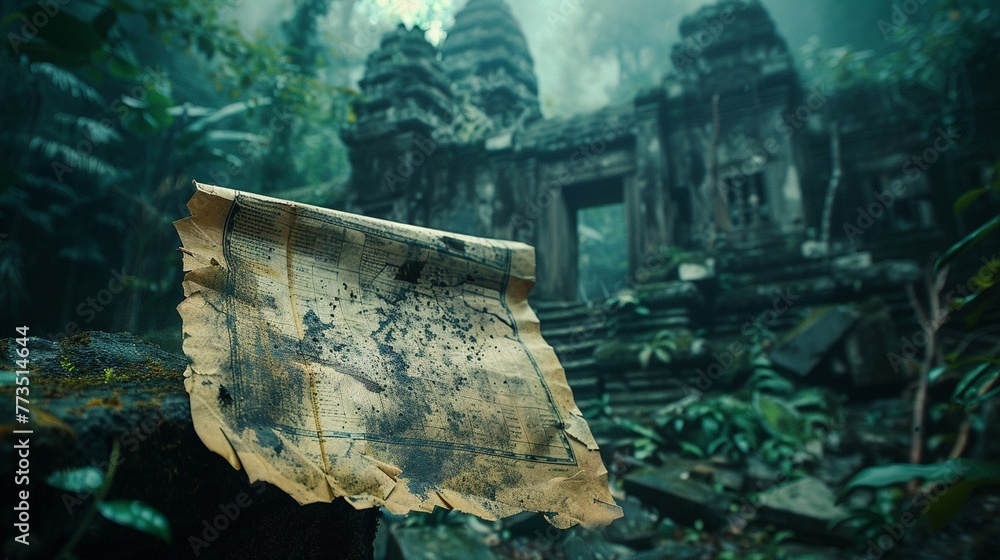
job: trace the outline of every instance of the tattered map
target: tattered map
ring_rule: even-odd
[[[358,508],[382,506],[395,513],[446,507],[493,520],[526,510],[541,512],[557,527],[605,525],[622,514],[610,495],[606,472],[589,429],[576,405],[554,352],[542,339],[537,319],[526,300],[534,281],[534,252],[528,245],[439,232],[197,183],[189,208],[192,216],[175,224],[183,244],[185,301],[178,307],[184,323],[184,349],[190,360],[185,380],[196,430],[205,444],[256,479],[275,483],[302,503],[332,500],[342,496]]]

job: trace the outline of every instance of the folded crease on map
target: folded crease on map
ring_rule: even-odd
[[[384,221],[198,183],[188,206],[192,216],[174,223],[182,243],[185,299],[178,308],[183,320],[184,350],[191,362],[185,374],[195,428],[204,443],[254,480],[273,482],[301,503],[328,502],[342,496],[357,508],[384,507],[396,514],[446,507],[494,520],[523,511],[541,512],[556,527],[605,525],[622,515],[610,493],[606,471],[590,429],[580,413],[554,351],[544,341],[526,297],[534,284],[534,251],[529,245],[458,235]]]

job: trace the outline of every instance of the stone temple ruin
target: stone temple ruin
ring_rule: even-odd
[[[966,149],[962,158],[914,174],[911,159],[926,149],[915,115],[890,109],[883,91],[838,93],[802,84],[789,49],[765,8],[757,1],[721,0],[682,19],[680,44],[662,58],[674,68],[663,83],[639,94],[631,102],[564,119],[542,117],[532,56],[519,24],[503,0],[469,0],[439,49],[427,42],[421,29],[396,28],[367,59],[355,121],[344,133],[353,169],[351,188],[353,209],[366,215],[475,235],[523,241],[537,247],[538,285],[533,294],[547,340],[556,348],[577,394],[632,394],[628,402],[663,402],[666,393],[695,385],[705,388],[718,376],[712,368],[728,368],[762,332],[797,332],[772,354],[776,364],[805,377],[822,371],[826,382],[864,389],[906,377],[885,358],[916,325],[903,285],[920,281],[929,249],[947,246],[957,233],[949,202],[971,185],[963,179],[981,180],[992,164],[989,153]],[[641,304],[607,308],[578,301],[578,211],[606,204],[622,204],[629,276],[617,287],[631,288]],[[667,377],[636,364],[635,355],[657,330],[677,338]],[[833,168],[831,130],[835,113],[840,137],[842,177],[827,203]],[[886,201],[893,181],[906,182]],[[717,30],[707,42],[698,35],[713,27]]]

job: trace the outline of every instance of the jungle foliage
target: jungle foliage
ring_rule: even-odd
[[[318,22],[331,11],[331,0],[295,1],[290,14],[275,31],[247,37],[233,14],[239,6],[226,2],[108,0],[90,3],[22,2],[4,15],[5,48],[0,51],[0,99],[7,108],[0,117],[0,223],[5,224],[0,249],[0,303],[15,313],[29,308],[53,338],[92,328],[150,333],[175,326],[180,272],[171,222],[186,215],[184,204],[192,192],[191,179],[279,196],[290,191],[306,202],[337,201],[348,170],[337,132],[350,118],[349,102],[356,96],[345,75],[360,56],[344,37],[341,44],[321,37]]]

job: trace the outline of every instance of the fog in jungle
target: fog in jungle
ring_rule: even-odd
[[[670,68],[670,48],[679,41],[678,26],[683,17],[710,3],[703,0],[507,0],[527,37],[539,80],[543,110],[547,116],[558,116],[596,109],[609,103],[624,102],[640,88],[657,84]],[[893,4],[887,0],[763,0],[777,26],[801,61],[801,50],[811,43],[825,49],[847,46],[857,50],[877,49],[885,43],[878,21],[891,21]],[[376,47],[379,36],[400,21],[428,29],[428,40],[440,42],[466,0],[335,0],[323,26],[324,37],[333,45],[344,45],[357,56],[351,76],[355,82],[361,77],[363,55]],[[293,4],[279,0],[263,2],[242,2],[235,11],[247,33],[277,31],[278,23],[291,16]],[[921,18],[919,11],[911,17]]]
[[[170,228],[156,228],[150,239],[126,236],[132,223],[169,222],[184,215],[190,179],[343,209],[352,169],[341,132],[356,116],[351,105],[365,98],[359,87],[367,59],[385,34],[401,23],[423,29],[429,42],[441,44],[467,0],[224,0],[204,3],[147,3],[112,16],[117,23],[105,43],[69,38],[62,59],[47,57],[51,46],[35,40],[33,66],[6,58],[11,75],[1,92],[13,107],[4,126],[17,133],[0,143],[22,159],[9,176],[23,175],[43,187],[30,192],[19,185],[0,205],[0,219],[10,212],[20,236],[65,258],[88,282],[101,283],[101,275],[123,262],[140,261],[133,273],[158,291],[133,295],[128,313],[102,315],[90,328],[138,329],[147,318],[165,332],[176,332],[175,297],[167,288],[179,286],[178,270],[157,260],[158,251],[170,252],[177,243]],[[533,59],[543,117],[562,117],[631,102],[643,88],[660,85],[673,70],[672,48],[680,42],[679,23],[709,0],[506,0],[523,30]],[[762,0],[797,61],[803,85],[830,78],[837,53],[884,52],[907,43],[885,40],[887,22],[917,24],[934,19],[939,2],[909,0],[907,14],[896,13],[890,0]],[[25,289],[0,292],[0,303],[37,308],[56,334],[75,317],[73,303],[94,288],[29,265],[27,246],[17,242],[0,255],[0,279]],[[153,102],[127,98],[137,109],[127,118],[111,119],[116,129],[94,146],[81,142],[79,129],[121,112],[120,101],[130,96],[142,97],[151,89]],[[271,138],[265,128],[268,116],[251,108],[264,101],[292,114],[293,125]],[[598,230],[589,239],[621,233],[620,219],[608,214],[582,217],[581,228]],[[74,3],[69,11],[84,33],[99,20],[101,4]],[[71,160],[78,173],[66,175],[67,189],[52,169],[54,156]],[[126,176],[143,200],[123,200],[114,193]],[[595,252],[595,260],[621,263],[620,254]],[[985,0],[947,0],[957,6],[986,5]],[[21,32],[21,20],[7,18],[11,33]],[[94,51],[81,59],[69,50],[85,47]],[[103,230],[74,218],[91,215]],[[139,312],[153,301],[164,313]],[[206,121],[195,125],[187,111],[189,107]],[[42,295],[61,292],[64,302]],[[190,125],[189,135],[182,138],[175,133]],[[122,252],[118,238],[134,245]],[[104,62],[110,49],[116,65]]]

